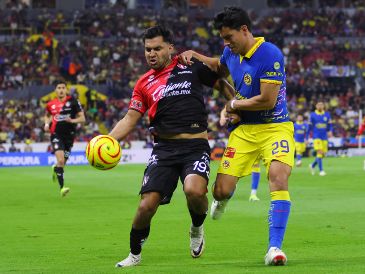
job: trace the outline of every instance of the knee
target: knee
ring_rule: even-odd
[[[275,163],[275,168],[274,166],[270,167],[269,174],[269,180],[271,185],[277,190],[286,190],[288,185],[288,180],[291,173],[291,169],[288,165],[280,163]]]
[[[139,214],[144,215],[154,215],[158,207],[159,206],[157,206],[153,204],[148,202],[149,201],[144,201],[142,200],[138,208],[138,210]]]
[[[65,160],[63,159],[57,161],[57,166],[64,167],[65,163]]]
[[[207,192],[207,191],[206,187],[196,188],[186,187],[188,188],[184,188],[184,191],[186,196],[189,200],[192,199],[201,199],[205,197]]]
[[[216,183],[214,186],[213,195],[214,199],[218,201],[219,201],[230,198],[232,193],[232,191],[230,189],[226,188],[221,184]]]

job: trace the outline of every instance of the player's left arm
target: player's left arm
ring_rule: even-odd
[[[270,48],[272,49],[267,49],[264,53],[266,57],[265,60],[258,64],[257,76],[260,82],[260,90],[259,95],[254,96],[248,99],[240,100],[232,100],[227,103],[227,111],[230,112],[233,110],[260,111],[266,110],[270,110],[274,108],[277,102],[278,97],[281,86],[285,79],[284,61],[283,56],[279,49],[275,48]],[[252,80],[253,83],[256,80]]]
[[[85,115],[83,111],[81,111],[77,113],[75,118],[70,118],[70,117],[66,119],[67,122],[76,124],[79,123],[84,123],[86,120]]]
[[[227,112],[232,112],[236,110],[256,111],[273,109],[276,103],[280,88],[280,84],[272,83],[266,83],[262,82],[260,85],[260,94],[251,98],[242,100],[236,100],[234,99],[227,102],[226,106]]]

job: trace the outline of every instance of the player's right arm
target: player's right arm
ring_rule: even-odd
[[[218,73],[220,76],[227,77],[229,74],[228,68],[220,63],[220,59],[215,57],[209,57],[202,54],[196,52],[192,50],[189,50],[179,54],[179,62],[186,65],[190,65],[193,63],[192,59],[195,58],[200,61],[204,63],[212,70]]]
[[[113,137],[119,141],[124,139],[135,127],[138,122],[142,117],[142,113],[132,109],[129,109],[127,113],[116,125],[109,134],[109,135]]]
[[[44,118],[44,130],[45,132],[49,132],[50,126],[51,120],[52,122],[52,117],[48,111],[48,107],[46,110],[46,112]]]

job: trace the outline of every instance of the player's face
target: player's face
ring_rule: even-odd
[[[65,84],[58,84],[56,87],[56,93],[58,98],[61,99],[65,98],[67,94],[67,88]]]
[[[316,109],[319,111],[323,111],[324,109],[324,103],[322,102],[318,102],[316,105]]]
[[[248,42],[247,36],[248,32],[247,26],[243,25],[239,30],[228,28],[230,27],[223,27],[220,31],[220,35],[223,39],[224,41],[224,45],[229,47],[233,53],[238,54],[245,55]]]
[[[298,115],[297,118],[297,122],[303,122],[303,116],[302,115]]]
[[[169,43],[164,41],[162,36],[158,36],[151,39],[145,39],[145,57],[148,64],[150,68],[157,70],[159,70],[165,68],[171,61],[171,55],[173,51],[173,45]]]

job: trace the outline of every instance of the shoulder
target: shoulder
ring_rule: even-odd
[[[277,61],[283,59],[283,55],[281,50],[275,45],[269,42],[264,42],[260,47],[259,49],[260,55],[261,56],[267,60],[277,59],[275,60]]]
[[[154,79],[154,70],[151,69],[148,71],[140,77],[137,81],[135,85],[135,90],[137,87],[137,89],[144,85],[145,83],[152,82]]]

